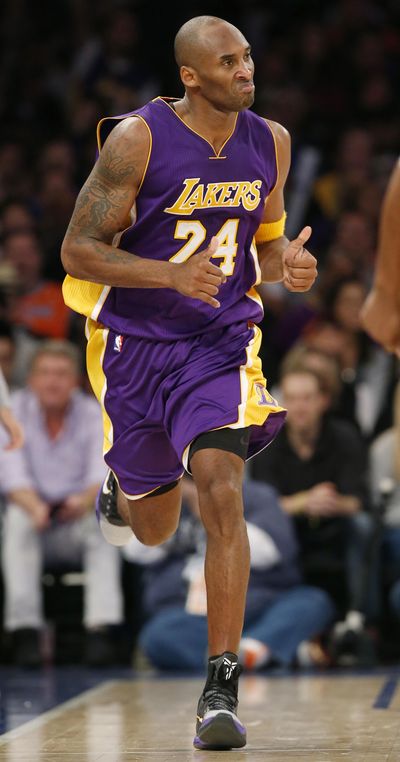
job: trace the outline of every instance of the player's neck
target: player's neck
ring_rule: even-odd
[[[197,132],[209,141],[216,151],[220,149],[233,130],[236,122],[237,112],[224,112],[212,107],[208,102],[188,100],[186,94],[182,99],[174,103],[174,107],[179,117],[192,129]]]

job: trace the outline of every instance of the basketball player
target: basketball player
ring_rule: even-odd
[[[308,226],[290,244],[284,235],[283,188],[289,168],[289,137],[285,129],[246,110],[254,101],[253,65],[249,44],[237,28],[216,17],[200,16],[185,23],[175,38],[175,55],[186,94],[180,99],[158,98],[129,115],[101,120],[98,130],[100,157],[80,194],[63,244],[62,259],[68,274],[63,288],[68,305],[88,316],[88,375],[103,406],[106,462],[111,470],[99,498],[98,513],[103,532],[110,541],[121,545],[134,533],[142,543],[154,545],[165,541],[177,528],[181,502],[180,480],[184,467],[192,473],[199,493],[201,517],[207,533],[206,575],[210,658],[206,685],[198,704],[196,748],[238,748],[246,743],[246,730],[236,716],[239,667],[237,659],[249,572],[249,547],[243,515],[241,491],[245,459],[265,447],[281,428],[285,413],[267,391],[258,356],[262,303],[254,286],[261,281],[282,281],[290,291],[308,291],[316,277],[316,259],[303,248],[312,231]]]
[[[388,352],[392,352],[400,356],[400,161],[398,161],[392,173],[384,199],[381,213],[377,259],[373,287],[364,304],[361,315],[364,327],[373,339],[382,344]]]

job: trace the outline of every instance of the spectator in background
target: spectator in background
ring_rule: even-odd
[[[57,338],[66,338],[69,332],[71,312],[64,304],[60,284],[42,279],[43,255],[38,236],[33,232],[23,231],[10,233],[3,243],[3,256],[5,261],[12,265],[17,274],[18,284],[17,294],[13,298],[10,305],[12,319],[17,325],[22,326],[36,337]]]
[[[281,367],[281,376],[284,377],[289,373],[305,369],[310,369],[316,373],[320,380],[322,391],[329,401],[329,405],[325,414],[335,415],[336,414],[341,415],[337,411],[337,403],[341,393],[342,384],[340,374],[340,367],[337,359],[335,356],[316,348],[308,347],[299,341],[286,355]],[[279,387],[271,391],[272,395],[281,399],[282,393]]]
[[[69,175],[60,168],[47,169],[41,177],[39,190],[36,199],[40,212],[40,225],[41,241],[43,249],[43,273],[49,278],[55,281],[61,282],[65,274],[61,264],[60,253],[62,241],[74,207],[76,196],[76,189]]]
[[[33,356],[39,344],[39,340],[35,339],[26,332],[24,328],[16,326],[7,319],[0,317],[0,366],[4,374],[6,380],[11,389],[18,388],[25,385],[29,366]],[[8,312],[2,298],[1,289],[0,291],[0,313],[8,314]]]
[[[388,426],[392,419],[392,405],[395,382],[395,369],[393,359],[381,348],[374,344],[363,330],[361,324],[361,311],[366,295],[366,289],[361,280],[356,277],[341,278],[325,295],[325,322],[312,324],[307,327],[303,338],[307,346],[326,350],[339,360],[342,384],[341,394],[337,403],[337,413],[348,420],[356,423],[364,438],[368,440]]]
[[[16,198],[8,198],[1,207],[0,212],[0,235],[1,239],[5,239],[10,234],[17,232],[35,232],[37,228],[37,221],[34,216],[27,203]]]
[[[282,403],[288,410],[286,425],[274,443],[254,460],[252,472],[255,478],[272,485],[277,489],[283,509],[293,518],[300,549],[300,560],[306,582],[323,585],[334,594],[339,607],[365,610],[367,604],[365,591],[359,590],[365,554],[372,532],[372,523],[365,511],[367,504],[366,475],[366,455],[364,445],[355,428],[346,422],[325,416],[331,404],[331,399],[319,374],[310,368],[299,368],[287,371],[281,380]],[[337,571],[344,571],[344,587],[338,587]]]
[[[103,15],[101,22],[101,34],[94,38],[90,37],[77,55],[73,64],[73,88],[76,97],[84,95],[90,98],[94,97],[99,105],[99,112],[118,114],[125,113],[139,107],[150,98],[156,95],[157,86],[151,76],[148,61],[144,64],[138,50],[139,37],[139,21],[137,15],[130,7],[113,8]]]
[[[251,561],[250,581],[247,596],[244,630],[240,646],[240,659],[246,669],[258,669],[275,662],[283,665],[325,663],[325,658],[318,644],[310,641],[322,634],[333,620],[335,611],[329,596],[319,588],[303,585],[297,562],[297,548],[290,522],[280,508],[275,491],[270,487],[251,481],[244,481],[244,508],[250,545]],[[157,548],[144,546],[135,537],[123,550],[126,559],[146,565],[146,574],[144,580],[144,603],[149,618],[140,636],[141,647],[154,666],[163,669],[202,669],[207,659],[207,638],[206,593],[204,576],[205,534],[200,519],[197,491],[192,481],[185,477],[183,484],[183,510],[178,530],[170,540]]]
[[[5,589],[5,628],[12,632],[17,665],[38,666],[41,661],[39,637],[43,621],[41,598],[41,574],[44,560],[51,565],[83,565],[87,580],[85,590],[84,621],[87,632],[86,660],[92,664],[110,663],[113,655],[106,626],[121,623],[122,607],[119,574],[119,559],[116,549],[106,544],[99,533],[94,513],[95,496],[104,477],[104,465],[101,452],[102,428],[100,409],[95,401],[78,390],[79,372],[79,356],[74,346],[66,342],[52,341],[40,346],[33,360],[27,387],[13,395],[13,410],[24,423],[25,443],[21,450],[0,455],[1,484],[7,503],[4,524],[3,553],[3,569]]]
[[[323,301],[326,293],[336,286],[337,282],[347,277],[351,277],[361,279],[365,285],[369,284],[371,278],[375,249],[375,231],[372,221],[363,212],[355,210],[345,210],[338,219],[334,234],[325,259],[323,272],[319,285],[319,290]]]
[[[25,149],[20,142],[6,139],[0,146],[0,203],[4,202],[11,197],[17,198],[24,197],[28,194],[32,184],[32,177],[26,164]]]
[[[365,185],[370,182],[371,176],[373,152],[373,145],[370,133],[366,129],[350,128],[341,135],[337,150],[336,165],[333,170],[321,175],[315,184],[314,195],[324,217],[334,221],[339,220],[342,213],[346,211],[353,202],[354,198]]]

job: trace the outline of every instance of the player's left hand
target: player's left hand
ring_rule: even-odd
[[[308,291],[313,284],[317,276],[317,260],[304,246],[310,237],[312,230],[310,226],[305,226],[296,239],[290,242],[288,246],[283,253],[282,257],[283,267],[283,284],[289,291],[298,292]]]

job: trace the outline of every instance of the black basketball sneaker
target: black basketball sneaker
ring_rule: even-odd
[[[194,742],[195,748],[220,750],[243,747],[246,743],[246,729],[239,720],[236,714],[238,703],[238,679],[242,669],[234,653],[226,652],[208,662],[208,675],[205,687],[198,703],[196,731]]]
[[[118,487],[117,481],[112,471],[110,469],[98,494],[96,502],[96,514],[99,525],[103,535],[107,542],[116,546],[121,546],[126,544],[132,538],[133,534],[131,529],[122,518],[119,513],[117,505]]]

